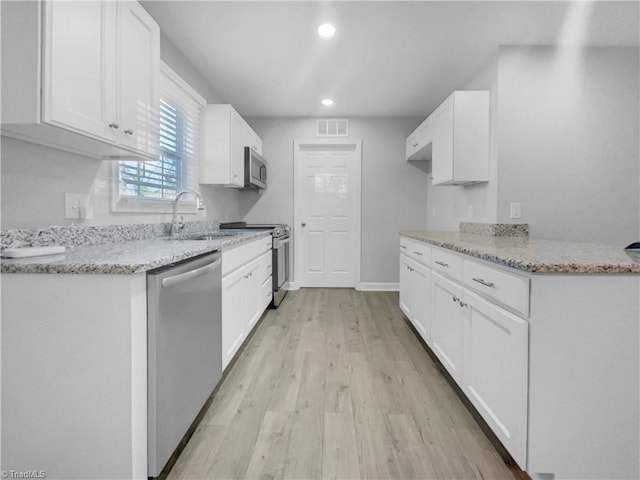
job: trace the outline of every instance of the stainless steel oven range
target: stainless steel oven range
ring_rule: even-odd
[[[221,229],[270,229],[272,234],[273,291],[273,300],[272,307],[277,308],[285,296],[287,292],[286,288],[290,273],[289,256],[289,251],[291,238],[290,233],[290,227],[285,224],[248,224],[245,222],[231,222],[219,224]]]

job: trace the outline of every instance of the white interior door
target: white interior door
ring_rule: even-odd
[[[360,279],[361,140],[303,141],[297,140],[295,144],[294,166],[295,172],[295,218],[296,284],[302,287],[357,287]]]

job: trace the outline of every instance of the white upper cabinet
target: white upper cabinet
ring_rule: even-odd
[[[49,2],[44,5],[45,37],[43,43],[43,76],[44,86],[42,120],[50,124],[73,130],[110,141],[116,141],[118,132],[108,126],[117,119],[115,52],[116,36],[115,25],[117,10],[115,3],[101,2]]]
[[[118,117],[120,142],[128,148],[157,158],[159,151],[158,129],[159,125],[159,85],[160,59],[159,46],[160,32],[155,20],[136,2],[117,2],[118,6],[118,71],[119,113]]]
[[[432,141],[433,137],[432,126],[432,117],[427,117],[406,140],[406,160],[410,161],[417,160],[430,160],[432,157]]]
[[[158,153],[159,59],[159,26],[137,2],[2,2],[2,134],[97,158],[138,157],[156,159]]]
[[[225,104],[207,106],[204,113],[203,148],[199,166],[200,183],[240,188],[244,188],[244,148],[249,147],[262,154],[262,142],[260,138],[231,105]]]
[[[490,108],[489,103],[490,93],[486,91],[456,91],[441,104],[431,116],[433,137],[432,156],[432,185],[464,185],[489,181],[489,116]]]

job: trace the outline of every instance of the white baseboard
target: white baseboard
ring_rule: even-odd
[[[399,283],[389,282],[360,282],[356,290],[365,291],[399,291]]]
[[[399,283],[395,282],[360,282],[355,288],[360,291],[399,291]],[[288,282],[285,287],[289,291],[294,291],[300,289],[300,285],[295,282]]]

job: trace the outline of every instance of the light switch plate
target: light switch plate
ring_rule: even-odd
[[[521,205],[518,201],[517,203],[511,203],[510,206],[510,218],[513,219],[520,219],[521,217]]]

